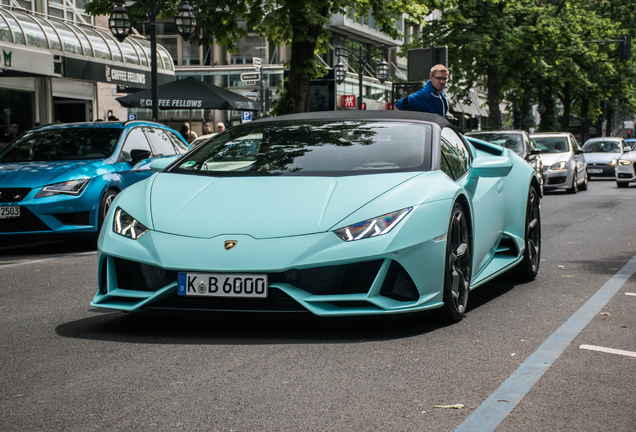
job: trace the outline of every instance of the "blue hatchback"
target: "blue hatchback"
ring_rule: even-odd
[[[15,237],[53,236],[73,234],[93,235],[97,233],[115,196],[125,188],[152,175],[149,166],[153,159],[161,157],[175,157],[189,151],[190,147],[176,131],[161,124],[142,121],[102,122],[46,125],[28,132],[0,151],[0,238]]]

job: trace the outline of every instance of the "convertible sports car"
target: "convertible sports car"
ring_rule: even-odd
[[[467,140],[440,116],[415,112],[371,111],[303,113],[264,119],[240,125],[218,135],[172,163],[154,161],[151,168],[158,173],[120,193],[109,210],[98,243],[98,288],[92,306],[130,312],[146,310],[195,310],[271,312],[309,312],[321,316],[383,315],[439,309],[440,315],[454,323],[466,313],[469,291],[507,271],[520,280],[534,280],[539,268],[541,244],[539,185],[535,171],[512,151],[474,139]]]

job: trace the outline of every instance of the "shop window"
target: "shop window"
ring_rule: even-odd
[[[200,65],[200,47],[198,44],[182,41],[182,65]]]

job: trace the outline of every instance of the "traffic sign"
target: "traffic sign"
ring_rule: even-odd
[[[247,122],[252,121],[252,112],[250,111],[242,111],[242,122]]]
[[[242,73],[240,77],[241,81],[245,82],[250,81],[256,81],[260,80],[260,73]]]
[[[253,57],[252,60],[253,60],[253,64],[255,68],[255,70],[259,71],[261,68],[262,62],[260,57]]]
[[[127,114],[127,119],[130,120],[137,120],[137,114]]]

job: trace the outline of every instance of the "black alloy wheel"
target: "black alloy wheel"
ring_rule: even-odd
[[[526,211],[525,230],[525,249],[523,259],[516,267],[513,272],[517,279],[521,281],[531,281],[535,279],[539,270],[541,250],[541,231],[540,208],[540,200],[538,194],[532,185],[529,191]]]
[[[462,207],[459,203],[455,203],[449,223],[449,228],[447,236],[446,261],[443,297],[444,305],[441,312],[444,319],[451,322],[457,322],[461,320],[466,311],[468,301],[471,272],[471,239],[467,218]]]

